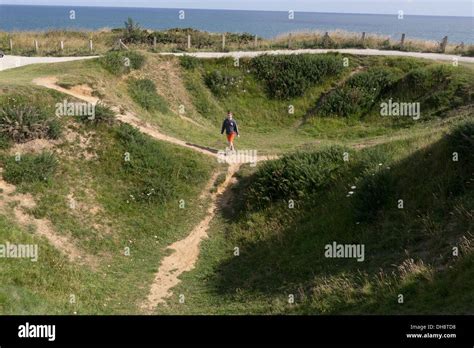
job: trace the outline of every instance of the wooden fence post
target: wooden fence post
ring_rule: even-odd
[[[39,48],[38,41],[36,40],[34,40],[35,50],[37,54],[39,50]]]
[[[288,40],[288,49],[291,49],[292,43],[292,35],[293,34],[289,33]]]
[[[157,39],[155,35],[153,38],[153,48],[156,49]]]
[[[254,47],[257,48],[258,46],[258,37],[259,36],[255,35]]]
[[[442,41],[440,45],[440,49],[442,53],[445,53],[446,48],[448,40],[448,36],[445,36]]]
[[[222,48],[223,50],[225,49],[226,39],[225,34],[226,33],[222,34]]]
[[[403,48],[404,47],[405,37],[405,33],[402,33],[400,45],[400,48]]]
[[[9,40],[10,52],[14,51],[13,50],[13,43],[12,39]]]
[[[127,50],[128,50],[128,48],[123,42],[121,38],[118,40],[119,48],[123,48]]]
[[[191,36],[192,35],[188,34],[187,39],[187,48],[190,49],[191,47]]]
[[[62,39],[60,42],[60,48],[62,52],[64,49],[64,42]]]
[[[93,41],[91,38],[89,41],[89,49],[91,53],[93,50]]]
[[[362,35],[361,39],[362,43],[364,43],[366,35],[366,32],[363,32]]]

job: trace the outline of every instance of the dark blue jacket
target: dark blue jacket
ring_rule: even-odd
[[[233,119],[230,120],[226,118],[223,123],[222,126],[221,133],[222,135],[225,129],[227,135],[235,132],[237,135],[239,134],[237,124],[235,120]]]

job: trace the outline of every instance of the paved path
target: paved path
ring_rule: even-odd
[[[0,71],[32,64],[45,63],[53,63],[80,60],[86,59],[97,58],[98,56],[74,57],[27,57],[7,55],[0,59]]]
[[[302,54],[306,53],[313,54],[322,54],[330,52],[336,52],[357,55],[384,56],[394,56],[420,58],[433,60],[452,61],[456,58],[458,62],[474,63],[474,57],[467,57],[452,55],[436,53],[409,52],[369,49],[301,49],[297,50],[283,50],[261,51],[244,51],[222,52],[204,52],[182,53],[159,53],[162,55],[169,55],[180,56],[187,55],[199,58],[210,58],[233,57],[237,58],[248,57],[254,57],[265,54],[277,55],[298,54]],[[7,56],[0,58],[0,71],[32,64],[43,63],[53,63],[96,58],[99,56],[69,57],[33,57]]]
[[[407,52],[399,51],[380,50],[372,49],[300,49],[298,50],[283,50],[261,51],[244,51],[222,52],[205,52],[183,53],[162,53],[162,55],[173,55],[178,56],[187,55],[199,58],[210,58],[233,57],[254,57],[265,54],[279,55],[292,54],[302,54],[306,53],[315,54],[322,54],[330,52],[336,52],[357,55],[384,56],[395,56],[421,58],[433,60],[453,61],[454,57],[460,62],[474,63],[474,57],[465,57],[454,55],[435,53]]]

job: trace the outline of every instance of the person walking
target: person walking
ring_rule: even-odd
[[[225,130],[226,134],[228,143],[230,151],[234,151],[235,149],[233,142],[236,135],[240,137],[239,131],[238,128],[237,123],[233,117],[233,113],[230,111],[228,111],[226,119],[223,122],[221,130],[221,134],[223,134]]]

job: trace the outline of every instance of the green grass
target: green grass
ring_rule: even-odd
[[[202,253],[196,269],[184,275],[183,282],[175,289],[174,294],[184,293],[188,301],[182,305],[175,296],[170,300],[171,308],[160,307],[156,313],[245,313],[250,314],[277,313],[328,314],[352,313],[356,314],[379,313],[472,313],[472,293],[469,289],[472,260],[471,250],[463,249],[465,258],[458,262],[452,254],[452,246],[459,246],[463,236],[471,239],[472,219],[468,210],[474,199],[471,186],[472,154],[466,155],[460,163],[451,161],[452,151],[461,149],[470,142],[454,129],[451,137],[428,136],[409,141],[399,141],[358,152],[350,152],[350,163],[340,162],[341,175],[321,175],[329,187],[321,190],[304,189],[305,196],[291,194],[279,175],[296,175],[288,161],[299,163],[299,171],[311,187],[312,178],[318,177],[318,170],[312,170],[311,153],[291,155],[253,170],[247,168],[234,191],[235,197],[233,204],[238,212],[226,211],[214,223],[209,240],[203,243]],[[332,242],[365,244],[365,262],[359,263],[352,259],[328,259],[324,257],[324,245]],[[367,181],[384,170],[388,172],[389,182],[376,181],[374,185],[383,194],[389,184],[390,193],[380,205],[371,206],[374,192],[367,188]],[[270,198],[264,206],[255,203],[255,189],[262,197],[267,191]],[[375,207],[376,211],[371,220],[362,220],[358,211],[372,211]],[[404,294],[405,304],[397,304],[398,293]],[[404,209],[397,209],[398,198],[404,198]],[[295,295],[295,304],[288,304],[289,294]],[[296,189],[301,187],[297,181],[288,181]],[[460,288],[447,285],[455,279]],[[233,256],[236,245],[240,250],[240,256]],[[289,208],[289,199],[294,200],[294,209]],[[349,190],[356,192],[347,198]]]
[[[154,82],[148,79],[130,79],[128,82],[129,93],[132,99],[139,105],[145,109],[149,111],[158,111],[162,113],[166,113],[169,111],[165,101],[162,97],[157,94],[157,90]]]
[[[472,253],[465,246],[457,259],[450,254],[453,246],[472,231],[472,121],[471,94],[472,66],[453,68],[437,63],[402,58],[331,56],[327,60],[349,58],[350,64],[336,74],[321,74],[317,80],[309,81],[299,93],[281,99],[269,96],[267,81],[255,72],[252,59],[241,59],[236,67],[232,59],[180,59],[141,52],[145,58],[136,71],[107,69],[100,60],[31,66],[0,72],[0,95],[20,93],[51,106],[65,96],[30,84],[33,78],[54,75],[65,88],[87,83],[107,104],[121,107],[171,135],[192,143],[223,150],[226,140],[218,134],[227,109],[233,110],[243,136],[236,141],[237,149],[257,149],[259,154],[274,153],[283,157],[254,168],[244,165],[238,174],[239,182],[233,189],[232,206],[218,212],[211,224],[209,239],[203,241],[196,269],[182,274],[167,307],[159,306],[155,313],[178,314],[234,314],[437,313],[472,313]],[[0,140],[3,176],[34,197],[38,206],[30,211],[35,217],[49,219],[58,233],[70,237],[80,249],[99,258],[100,263],[96,271],[72,263],[29,229],[15,225],[9,204],[0,216],[0,240],[39,242],[42,262],[6,260],[1,266],[0,311],[6,314],[32,313],[127,314],[137,313],[162,258],[167,254],[165,247],[185,236],[204,216],[206,203],[198,197],[217,166],[217,162],[190,150],[154,140],[125,125],[109,122],[110,109],[100,111],[105,122],[83,123],[61,118],[62,139],[57,147],[55,170],[48,173],[48,180],[35,180],[48,168],[40,155],[26,155],[27,162],[14,163],[9,147],[14,146],[10,139]],[[370,85],[377,92],[366,91],[355,117],[326,117],[313,112],[320,99],[342,88],[366,88]],[[415,100],[431,103],[426,120],[394,120],[377,117],[377,103],[387,97]],[[324,259],[324,246],[332,241],[366,244],[366,260],[361,263],[351,259]],[[201,125],[187,122],[176,113],[176,104],[185,101],[189,107],[186,114]],[[168,82],[154,71],[171,67],[167,73],[175,79]],[[162,92],[175,87],[179,98],[174,99]],[[304,79],[297,68],[289,81]],[[406,295],[403,306],[395,301],[398,293]],[[65,140],[68,133],[75,133],[79,140]],[[68,302],[71,293],[79,300],[73,305]],[[405,209],[397,209],[398,199],[403,199]],[[265,58],[267,69],[273,68],[271,58]],[[186,295],[186,303],[179,303],[178,294]],[[124,256],[124,247],[130,247],[132,256]],[[288,304],[288,295],[294,295],[296,304]],[[453,151],[459,154],[459,162],[452,162]],[[141,81],[138,86],[130,87],[130,81]],[[77,206],[70,208],[72,194]],[[178,208],[184,198],[186,209]],[[224,181],[222,173],[215,184]]]
[[[40,261],[36,264],[26,261],[8,260],[2,263],[2,280],[0,288],[0,307],[3,314],[35,313],[40,314],[112,314],[139,313],[138,306],[145,296],[167,245],[187,235],[189,230],[203,215],[202,202],[198,197],[217,164],[204,156],[185,149],[150,139],[130,127],[100,123],[93,126],[69,121],[64,127],[84,137],[90,137],[88,148],[80,148],[75,140],[64,141],[59,145],[55,172],[50,174],[47,181],[36,179],[44,173],[44,161],[39,161],[44,155],[24,155],[18,164],[5,154],[4,178],[18,185],[21,191],[33,194],[38,206],[31,211],[35,217],[49,219],[58,233],[69,236],[82,251],[100,257],[100,263],[97,270],[81,267],[71,262],[41,239],[2,217],[0,223],[0,240],[12,242],[33,240],[40,241]],[[96,154],[95,158],[86,160],[81,152],[90,151]],[[68,197],[72,193],[77,206],[72,210]],[[70,294],[75,294],[77,304],[69,304]],[[180,199],[186,200],[185,210],[178,207]],[[131,257],[124,256],[124,247],[130,247]],[[13,216],[7,210],[4,216]],[[128,152],[130,161],[124,159]],[[155,192],[150,196],[145,195],[151,191]]]

